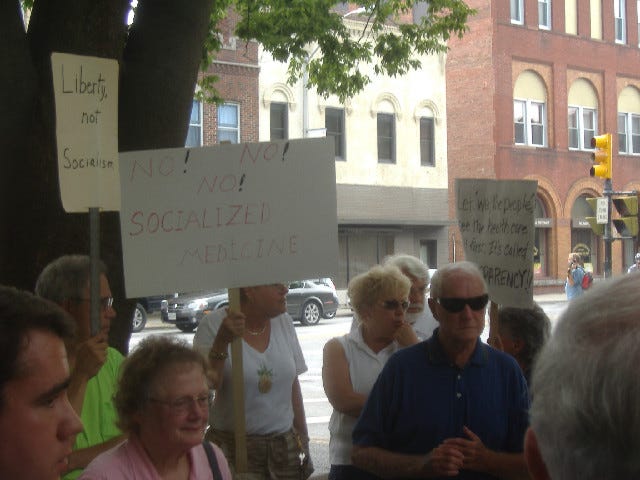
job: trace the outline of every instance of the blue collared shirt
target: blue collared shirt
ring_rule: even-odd
[[[438,329],[432,338],[413,346],[400,350],[389,359],[372,390],[353,432],[353,443],[362,446],[375,446],[395,452],[411,454],[426,454],[448,438],[458,437],[467,438],[463,432],[463,425],[478,435],[486,447],[492,450],[511,453],[522,452],[525,431],[528,425],[529,397],[525,380],[519,367],[513,358],[485,344],[478,339],[475,349],[467,365],[460,369],[447,358],[438,339]],[[461,471],[459,479],[491,479],[496,477],[479,472]]]

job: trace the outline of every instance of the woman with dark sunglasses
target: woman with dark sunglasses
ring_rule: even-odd
[[[330,435],[329,449],[331,465],[329,480],[335,480],[369,478],[369,474],[352,466],[350,458],[352,445],[351,436],[354,424],[379,373],[389,357],[400,347],[416,343],[418,339],[410,324],[404,318],[409,305],[408,299],[411,282],[396,266],[375,266],[367,272],[352,279],[348,287],[348,293],[352,307],[359,321],[359,326],[343,336],[331,339],[324,347],[323,360],[323,382],[325,391],[333,409],[329,425]]]

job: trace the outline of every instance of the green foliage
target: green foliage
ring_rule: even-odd
[[[460,37],[466,32],[468,17],[476,13],[461,0],[431,0],[425,3],[412,0],[362,0],[356,3],[365,10],[357,15],[348,15],[352,19],[357,19],[365,26],[362,34],[355,36],[346,27],[343,17],[347,12],[345,5],[334,0],[213,0],[207,40],[202,47],[202,72],[206,71],[222,46],[222,39],[218,26],[232,7],[242,16],[235,33],[243,41],[256,40],[278,61],[288,63],[288,82],[294,83],[308,73],[308,85],[314,87],[321,96],[336,95],[343,101],[361,91],[371,80],[359,70],[361,64],[372,63],[377,75],[401,75],[421,66],[417,55],[447,51],[446,41],[453,35]],[[195,96],[200,100],[219,103],[223,100],[214,87],[218,77],[205,75]],[[405,24],[398,21],[400,15],[409,15],[417,3],[427,4],[427,13],[418,24]],[[35,0],[22,0],[23,10],[31,8]]]
[[[199,101],[209,103],[222,104],[225,99],[221,97],[215,86],[219,78],[217,75],[205,75],[199,80],[198,84],[200,88],[195,91],[194,98]]]
[[[443,52],[447,50],[446,41],[453,35],[460,37],[466,32],[468,17],[476,13],[461,0],[431,0],[427,5],[427,13],[418,24],[404,24],[398,21],[400,15],[412,13],[416,0],[363,0],[357,3],[366,10],[358,15],[349,15],[352,20],[356,18],[365,25],[362,34],[354,36],[347,28],[342,18],[347,12],[341,4],[331,0],[234,0],[233,5],[241,17],[235,33],[244,40],[256,39],[276,60],[288,63],[288,82],[293,83],[303,77],[306,69],[308,73],[308,84],[315,87],[321,96],[336,95],[343,101],[361,91],[371,80],[360,72],[360,64],[373,63],[376,74],[401,75],[421,65],[416,55]],[[209,64],[212,53],[221,48],[215,27],[232,1],[223,0],[216,3],[211,23],[211,40],[203,49],[203,68]]]

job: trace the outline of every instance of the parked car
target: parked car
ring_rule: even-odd
[[[289,283],[289,291],[287,294],[287,311],[295,320],[299,320],[301,324],[306,326],[318,324],[321,317],[327,319],[333,318],[339,306],[339,302],[335,288],[331,279],[304,280]]]
[[[168,298],[162,302],[161,311],[161,320],[166,323],[174,323],[179,330],[186,332],[192,332],[198,325],[201,319],[212,310],[228,306],[228,298],[227,289],[211,292],[204,292],[185,294],[177,294],[172,298]]]
[[[161,303],[165,296],[153,296],[149,297],[138,299],[137,303],[132,316],[132,332],[139,332],[143,330],[147,321],[148,314],[152,313],[161,309]]]
[[[316,283],[320,279],[290,282],[287,297],[287,310],[294,320],[298,320],[302,325],[316,325],[322,317],[328,319],[334,317],[339,305],[339,301],[335,289],[322,283]],[[189,332],[194,331],[203,317],[211,311],[228,306],[228,295],[226,290],[221,290],[216,292],[178,295],[174,298],[170,298],[163,302],[161,309],[161,317],[163,322],[174,323],[180,331]]]

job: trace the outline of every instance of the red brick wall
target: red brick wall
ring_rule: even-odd
[[[589,178],[589,170],[592,163],[589,152],[568,151],[567,119],[568,89],[577,78],[585,78],[592,83],[599,101],[599,132],[617,132],[617,99],[620,91],[628,84],[640,88],[640,52],[637,46],[637,14],[635,6],[627,12],[628,42],[623,46],[613,44],[613,7],[605,3],[603,7],[603,41],[590,40],[588,0],[579,0],[579,36],[564,35],[564,15],[556,15],[557,9],[564,6],[562,2],[553,3],[552,31],[538,30],[537,1],[525,0],[525,26],[510,25],[508,0],[471,0],[468,5],[480,12],[469,21],[470,32],[461,40],[452,39],[446,65],[448,150],[451,218],[455,218],[454,186],[456,177],[538,179],[540,197],[555,221],[550,240],[551,258],[549,277],[558,279],[565,266],[566,255],[571,246],[571,206],[580,194],[599,195],[602,190],[602,180]],[[547,90],[547,148],[515,146],[513,139],[513,90],[516,79],[524,70],[532,70],[540,76]],[[637,157],[614,154],[614,190],[640,181]],[[623,266],[619,242],[614,242],[613,271],[618,273]]]
[[[456,217],[454,192],[456,178],[495,178],[494,159],[496,151],[495,132],[495,76],[493,72],[493,33],[494,21],[491,15],[491,4],[484,0],[470,0],[467,5],[478,10],[469,23],[469,30],[462,39],[455,38],[450,41],[446,65],[447,135],[449,190],[449,208],[451,219]],[[462,252],[458,249],[458,260]],[[457,228],[452,231],[458,236]],[[461,244],[459,237],[455,243]]]
[[[223,47],[218,53],[213,63],[207,71],[206,75],[217,75],[219,79],[215,86],[220,96],[228,103],[235,103],[239,105],[240,125],[240,142],[257,142],[259,138],[258,95],[259,87],[258,44],[254,41],[246,42],[235,38],[233,32],[238,18],[236,12],[230,11],[228,16],[220,22],[219,28],[223,36]],[[203,110],[203,145],[212,145],[217,143],[217,104],[205,104]]]

